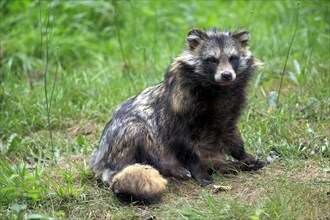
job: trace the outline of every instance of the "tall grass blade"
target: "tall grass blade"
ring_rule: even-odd
[[[295,28],[290,44],[287,53],[286,58],[283,69],[281,76],[280,85],[279,85],[277,101],[276,100],[276,105],[279,106],[279,100],[281,95],[281,91],[283,83],[284,75],[286,68],[288,60],[291,50],[296,34],[298,25],[299,17],[299,8],[300,4],[298,1],[297,6],[296,17]]]

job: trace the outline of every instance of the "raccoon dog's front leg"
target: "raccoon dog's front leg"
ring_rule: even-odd
[[[211,184],[213,181],[212,177],[210,176],[204,168],[200,160],[196,154],[192,154],[194,155],[191,155],[192,162],[190,165],[190,170],[192,174],[192,176],[201,186],[205,186]]]
[[[200,159],[197,154],[193,151],[191,147],[187,147],[188,145],[181,142],[177,142],[176,144],[172,144],[172,148],[174,151],[177,158],[183,165],[186,168],[190,171],[192,176],[199,184],[203,186],[211,184],[213,182],[212,177],[208,174],[203,165]]]
[[[233,131],[226,135],[223,135],[226,137],[222,140],[226,146],[227,152],[233,157],[238,160],[238,161],[226,164],[222,164],[217,166],[216,170],[221,173],[230,173],[238,171],[236,170],[247,171],[253,171],[261,169],[265,164],[266,163],[262,160],[251,155],[247,153],[246,152],[244,148],[244,143],[240,136],[239,132],[237,128],[236,127]]]

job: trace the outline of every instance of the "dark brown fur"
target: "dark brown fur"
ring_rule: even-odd
[[[238,131],[237,122],[246,102],[246,86],[258,63],[249,50],[248,45],[249,35],[248,31],[232,32],[223,32],[213,29],[206,31],[194,29],[188,33],[187,40],[189,48],[173,61],[169,67],[163,82],[155,86],[145,89],[139,94],[125,101],[116,111],[102,133],[98,148],[92,153],[91,160],[93,169],[96,174],[102,175],[103,179],[111,184],[114,192],[119,195],[147,202],[153,201],[149,198],[158,197],[163,192],[166,183],[160,177],[154,178],[132,178],[122,169],[139,164],[146,164],[150,165],[164,176],[185,179],[192,177],[202,185],[210,184],[212,180],[210,174],[213,170],[221,174],[239,170],[247,171],[260,169],[264,166],[264,162],[246,153],[244,149],[244,144]],[[146,185],[151,181],[157,181],[152,186],[159,184],[159,189],[151,187],[149,191],[136,188],[130,189],[130,185]],[[227,163],[224,159],[225,154],[230,155],[235,158],[236,162]],[[142,176],[148,176],[148,169],[139,169],[143,172]],[[120,181],[112,182],[119,173],[121,176]],[[126,184],[132,179],[137,179],[135,184]]]

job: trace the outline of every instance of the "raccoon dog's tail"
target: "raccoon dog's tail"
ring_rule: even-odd
[[[107,179],[107,175],[103,175],[103,180],[109,182],[113,192],[123,201],[129,202],[133,202],[135,201],[140,203],[151,204],[157,203],[161,201],[162,194],[165,190],[167,182],[167,180],[163,178],[157,170],[151,166],[135,163],[137,164],[129,165],[120,171],[115,174],[110,178],[111,174]]]

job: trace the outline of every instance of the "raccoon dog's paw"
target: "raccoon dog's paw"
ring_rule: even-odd
[[[242,171],[255,171],[260,169],[264,167],[266,163],[266,162],[260,159],[255,157],[250,157],[252,158],[248,158],[244,160],[241,161],[239,161],[243,163],[242,167]]]
[[[200,186],[205,186],[209,185],[213,183],[213,180],[211,179],[198,179],[197,182],[198,182]]]
[[[184,180],[189,180],[187,179],[191,178],[191,173],[186,169],[182,167],[177,167],[173,169],[171,169],[171,176],[172,176],[177,179]]]
[[[196,181],[197,181],[199,185],[204,186],[205,186],[209,185],[213,183],[213,180],[211,176],[207,174],[203,175],[201,175],[197,177],[196,176]]]

